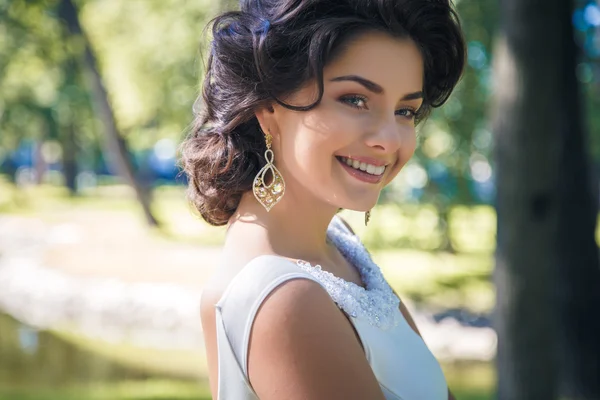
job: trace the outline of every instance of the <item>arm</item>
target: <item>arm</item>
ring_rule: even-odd
[[[206,285],[202,293],[200,306],[201,320],[205,345],[210,389],[213,398],[217,398],[218,389],[217,385],[218,379],[218,358],[217,349],[216,326],[216,319],[214,306],[220,298],[220,294],[214,291],[210,290],[210,286]]]
[[[338,398],[349,399],[364,399],[385,400],[380,387],[365,357],[361,347],[349,323],[322,287],[314,281],[303,279],[295,279],[284,283],[270,294],[259,309],[252,328],[248,356],[248,375],[252,386],[261,400],[287,399],[292,400],[308,399],[321,400]]]

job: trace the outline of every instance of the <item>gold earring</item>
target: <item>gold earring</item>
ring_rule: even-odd
[[[280,172],[273,164],[274,158],[274,154],[271,149],[272,141],[272,137],[269,130],[265,137],[267,149],[265,152],[265,157],[267,164],[259,171],[254,180],[253,187],[253,193],[258,202],[269,212],[272,207],[280,201],[284,194],[285,190],[285,182]],[[267,185],[265,174],[271,170],[272,178],[271,182]]]
[[[371,214],[371,210],[370,210],[365,213],[365,226],[367,226],[370,219]]]

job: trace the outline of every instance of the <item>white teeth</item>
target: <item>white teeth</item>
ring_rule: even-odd
[[[343,162],[352,168],[361,170],[372,175],[378,176],[384,174],[386,167],[384,166],[377,166],[358,161],[343,157],[340,157]]]

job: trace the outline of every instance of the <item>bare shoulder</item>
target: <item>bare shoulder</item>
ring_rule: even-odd
[[[215,272],[202,287],[201,306],[202,315],[206,314],[210,317],[214,316],[214,307],[221,298],[228,286],[232,281],[237,273],[241,270],[241,266],[234,266],[234,268],[221,268],[215,271]]]
[[[200,302],[200,309],[203,331],[210,334],[210,331],[214,331],[215,324],[216,320],[215,315],[215,306],[220,300],[232,279],[232,277],[224,274],[214,274],[203,286]],[[206,331],[208,327],[209,332]]]
[[[252,328],[248,353],[248,372],[250,381],[259,398],[265,400],[286,398],[291,400],[308,398],[317,400],[337,398],[352,399],[384,399],[382,392],[350,324],[325,291],[318,283],[308,279],[293,279],[285,282],[272,291],[259,308]]]

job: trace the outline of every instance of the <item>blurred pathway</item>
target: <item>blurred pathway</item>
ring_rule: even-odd
[[[115,342],[128,341],[144,346],[179,348],[192,348],[202,345],[198,307],[202,284],[211,272],[219,250],[200,248],[168,241],[153,236],[142,227],[138,231],[135,221],[122,218],[116,221],[97,215],[70,213],[68,223],[58,217],[55,222],[48,222],[32,217],[0,215],[0,308],[31,325],[40,328],[74,329],[79,333]]]

